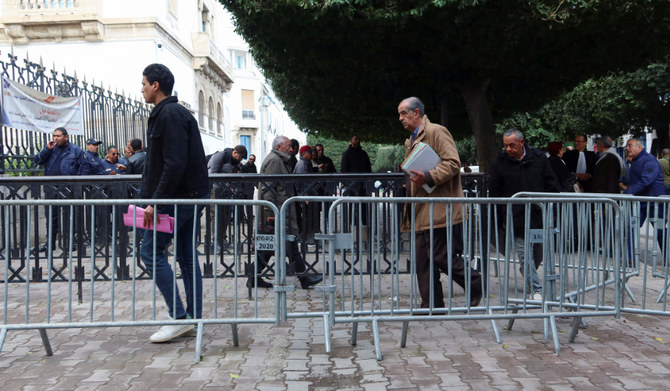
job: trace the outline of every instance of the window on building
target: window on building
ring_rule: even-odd
[[[232,50],[229,52],[230,56],[230,60],[233,65],[236,69],[243,70],[247,69],[246,68],[246,52],[236,50]]]
[[[199,126],[201,127],[205,127],[205,102],[204,93],[200,90],[198,97],[198,118]]]
[[[223,137],[223,124],[222,111],[221,104],[217,102],[217,125],[216,134],[221,137]]]
[[[241,90],[242,96],[242,115],[243,119],[255,119],[254,92],[253,90]]]
[[[248,152],[248,156],[251,152],[251,136],[249,135],[241,135],[240,138],[240,145],[241,145],[245,146]]]
[[[208,107],[209,121],[209,129],[210,133],[215,133],[215,117],[213,100],[210,96],[209,101]]]
[[[208,32],[209,30],[209,10],[203,4],[203,9],[201,14],[202,24],[202,32]]]

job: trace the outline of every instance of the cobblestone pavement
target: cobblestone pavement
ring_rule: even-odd
[[[480,320],[456,321],[415,321],[410,323],[406,348],[400,347],[402,322],[379,323],[383,361],[376,361],[370,324],[359,323],[356,346],[350,344],[352,334],[351,325],[337,324],[331,329],[332,352],[326,353],[324,338],[325,329],[321,318],[293,318],[277,327],[272,324],[245,324],[238,327],[239,347],[233,346],[231,325],[211,325],[204,328],[201,362],[195,364],[195,337],[182,337],[164,345],[147,342],[156,327],[120,327],[47,330],[55,354],[47,358],[38,331],[9,331],[0,356],[0,381],[3,390],[365,390],[515,390],[523,389],[566,390],[666,390],[670,372],[670,329],[667,317],[629,314],[618,319],[607,317],[589,318],[573,343],[569,343],[570,320],[557,320],[562,354],[556,355],[552,340],[545,340],[542,319],[517,320],[511,330],[505,330],[506,320],[496,321],[501,330],[502,344],[496,343],[490,321]],[[321,306],[321,294],[313,291],[298,290],[288,296],[294,311]],[[260,311],[273,304],[271,290],[261,292]],[[253,305],[251,301],[239,299],[239,307]],[[66,284],[53,284],[65,295]],[[150,300],[137,302],[145,306],[150,313]],[[23,288],[18,285],[9,289],[10,295]],[[89,306],[85,301],[84,308],[74,308],[85,313]],[[220,312],[231,310],[221,302]],[[37,303],[32,311],[44,311]],[[102,289],[103,283],[96,283],[96,289]]]

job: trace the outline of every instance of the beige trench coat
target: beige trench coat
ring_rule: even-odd
[[[409,180],[407,182],[410,187],[409,196],[414,197],[463,197],[460,170],[460,161],[455,143],[449,131],[443,126],[431,123],[425,114],[418,133],[413,143],[409,137],[405,143],[407,157],[419,141],[428,144],[440,157],[442,161],[433,169],[428,172],[436,187],[432,193],[427,193],[421,186],[417,186]],[[418,203],[415,206],[415,231],[422,231],[430,229],[430,204]],[[433,228],[441,228],[446,226],[447,209],[444,204],[434,204],[433,215]],[[450,225],[457,224],[463,222],[463,212],[460,204],[454,204]],[[409,204],[405,209],[402,226],[402,232],[411,231],[411,224],[412,210]]]

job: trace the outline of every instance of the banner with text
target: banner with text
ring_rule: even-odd
[[[36,90],[2,77],[2,118],[4,126],[20,129],[50,133],[57,127],[64,127],[72,135],[83,135],[83,111],[81,105],[81,96],[68,98],[50,95]]]

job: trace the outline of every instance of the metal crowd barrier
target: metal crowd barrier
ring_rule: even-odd
[[[47,268],[46,281],[35,282],[31,275],[36,267],[31,235],[35,230],[33,216],[38,208],[47,208],[47,215],[53,215],[55,208],[68,211],[63,216],[73,221],[75,213],[85,212],[90,217],[86,249],[95,249],[98,240],[105,241],[108,230],[99,230],[97,212],[109,213],[111,233],[124,223],[120,213],[128,210],[128,204],[147,205],[167,205],[174,210],[175,226],[179,224],[179,214],[175,207],[183,205],[195,205],[199,208],[212,207],[214,220],[223,207],[241,208],[262,207],[276,217],[278,210],[271,202],[250,200],[138,200],[11,200],[2,202],[3,256],[1,264],[4,283],[1,292],[0,352],[9,330],[38,329],[48,355],[53,354],[46,329],[99,327],[156,326],[179,324],[197,324],[195,361],[199,363],[203,330],[206,325],[231,324],[233,344],[238,347],[237,324],[268,323],[279,324],[279,296],[282,290],[268,291],[257,288],[258,255],[261,250],[277,253],[280,246],[275,246],[274,235],[256,235],[252,263],[247,263],[236,249],[212,265],[212,274],[218,277],[232,275],[232,279],[223,284],[219,278],[203,279],[203,315],[202,319],[174,320],[169,318],[163,298],[155,285],[155,269],[145,267],[139,256],[138,248],[141,235],[137,226],[129,227],[131,232],[129,244],[110,241],[108,254],[103,257],[94,250],[79,255],[83,262],[75,263],[75,256],[82,248],[75,248],[75,240],[68,240],[79,233],[71,223],[68,232],[61,232],[69,245],[59,257],[63,262],[55,263],[57,250],[50,245],[40,266]],[[180,244],[175,233],[168,251],[168,260],[174,272],[173,289],[180,284],[181,296],[186,301],[176,257]],[[9,243],[13,234],[27,238],[20,265],[8,261],[12,258]],[[126,254],[125,246],[129,246],[132,260],[129,278],[119,278],[117,271],[121,254]],[[195,240],[202,232],[194,229],[194,259],[201,263],[205,245]],[[11,228],[14,216],[9,210],[14,210],[25,221],[20,227],[23,233]],[[194,228],[210,219],[207,214],[202,214],[199,219],[194,219]],[[96,278],[106,267],[110,268],[108,278],[102,281]],[[238,242],[240,233],[236,228],[231,239]],[[214,254],[218,252],[217,243],[213,242]],[[253,297],[245,295],[246,290],[253,291]],[[47,235],[50,239],[54,234],[49,228]],[[251,283],[246,285],[247,277],[251,278]],[[276,218],[275,230],[279,230]]]
[[[607,199],[576,199],[538,198],[528,199],[488,198],[391,198],[345,197],[337,199],[317,197],[293,197],[281,207],[280,216],[284,222],[291,203],[331,203],[328,220],[328,232],[316,237],[323,241],[328,263],[324,265],[327,281],[318,288],[323,298],[322,308],[311,312],[290,311],[281,318],[320,317],[325,322],[326,350],[330,351],[330,330],[337,323],[351,324],[352,330],[352,345],[356,343],[358,323],[371,323],[377,359],[382,360],[378,323],[392,321],[403,322],[401,346],[405,346],[409,323],[413,321],[442,320],[490,320],[493,333],[498,343],[502,343],[496,320],[508,319],[510,329],[516,319],[544,319],[544,338],[552,337],[556,353],[560,352],[556,318],[571,318],[573,322],[569,341],[573,341],[584,318],[599,316],[618,316],[620,246],[603,253],[587,252],[585,238],[589,236],[581,218],[595,212],[597,217],[589,220],[589,227],[595,228],[597,244],[615,243],[620,231],[616,223],[620,221],[617,203]],[[449,217],[457,207],[468,217],[464,222],[462,232],[464,260],[469,267],[482,271],[483,302],[477,307],[469,305],[473,288],[466,283],[465,291],[457,287],[450,273],[442,275],[446,307],[420,309],[415,260],[416,249],[415,232],[400,232],[403,213],[408,213],[414,227],[415,208],[418,203],[426,204],[431,208],[445,206]],[[513,244],[515,235],[523,238],[526,255],[533,245],[542,244],[542,265],[540,271],[544,289],[542,300],[533,300],[526,285]],[[523,208],[524,230],[515,234],[511,214],[514,207]],[[535,208],[541,212],[541,229],[530,229],[531,211]],[[451,232],[447,229],[448,255],[452,249]],[[361,217],[369,214],[367,225]],[[431,304],[435,298],[431,288]],[[431,254],[431,269],[434,261]]]
[[[619,196],[522,193],[516,198],[400,198],[381,181],[373,184],[380,196],[366,197],[299,196],[287,200],[279,211],[269,202],[245,199],[149,200],[72,199],[68,200],[3,200],[0,206],[1,228],[0,264],[3,272],[0,350],[9,330],[38,329],[49,355],[51,351],[46,329],[74,327],[151,326],[184,323],[197,324],[196,361],[200,356],[203,327],[210,324],[231,324],[234,344],[238,345],[237,325],[247,323],[275,323],[298,317],[318,317],[324,321],[326,350],[331,351],[330,334],[337,323],[352,326],[352,344],[356,343],[359,322],[372,325],[376,357],[382,359],[378,322],[402,321],[403,329],[400,346],[404,347],[411,322],[435,320],[489,320],[495,341],[502,343],[497,320],[507,320],[510,329],[516,320],[542,319],[545,339],[552,338],[556,353],[561,352],[556,320],[564,317],[573,321],[568,341],[573,341],[587,317],[616,316],[623,312],[667,315],[668,256],[654,248],[658,236],[667,245],[668,198],[646,198]],[[129,204],[150,203],[177,205],[196,204],[205,208],[200,220],[202,228],[195,232],[197,257],[203,269],[204,281],[203,318],[184,321],[161,319],[163,302],[137,252],[138,230],[131,227],[123,240],[120,217]],[[466,218],[462,226],[463,259],[470,268],[482,272],[483,300],[479,306],[470,305],[472,287],[459,288],[449,273],[441,275],[446,306],[421,309],[416,276],[416,232],[401,232],[400,227],[404,214],[414,220],[416,204],[425,202],[430,208],[445,207],[450,215],[458,207]],[[294,271],[286,268],[287,245],[291,240],[300,242],[309,274],[322,274],[325,282],[314,287],[321,302],[302,303],[291,298]],[[47,222],[34,217],[45,209],[47,217],[58,210],[68,230],[59,232],[67,246],[34,252],[35,235],[41,235]],[[544,292],[540,301],[532,297],[526,283],[531,261],[522,270],[517,250],[528,254],[532,248],[541,255],[542,265],[539,270]],[[295,237],[285,229],[292,205],[305,205],[303,219],[310,220],[312,242],[301,232]],[[663,231],[638,229],[643,204],[648,203],[655,225]],[[229,236],[222,244],[234,243],[224,250],[215,239],[222,236],[218,222],[222,212],[232,220],[223,226]],[[272,211],[274,232],[262,229],[259,207]],[[272,279],[274,290],[257,289],[254,276]],[[523,230],[515,233],[512,216],[515,208],[520,212]],[[259,264],[259,253],[275,255],[267,266]],[[540,225],[531,225],[531,216],[540,216]],[[514,237],[522,238],[522,248],[514,247]],[[451,254],[451,230],[447,229],[447,243]],[[37,269],[44,278],[37,280],[32,277]],[[98,249],[98,241],[105,242],[104,252]],[[48,229],[46,239],[54,236]],[[245,283],[251,277],[251,289]]]
[[[620,308],[621,312],[643,314],[669,316],[670,312],[668,305],[668,289],[670,285],[670,252],[662,250],[670,245],[670,236],[668,230],[668,221],[670,221],[670,197],[665,196],[655,197],[642,197],[618,194],[587,194],[581,193],[577,196],[567,193],[551,194],[551,196],[565,198],[578,198],[587,202],[595,198],[608,198],[617,203],[620,211],[622,233],[611,243],[586,243],[592,253],[606,251],[613,247],[617,248],[621,256],[621,275],[623,291]],[[516,197],[547,197],[551,193],[518,193]],[[582,221],[593,221],[592,214],[585,214]]]

